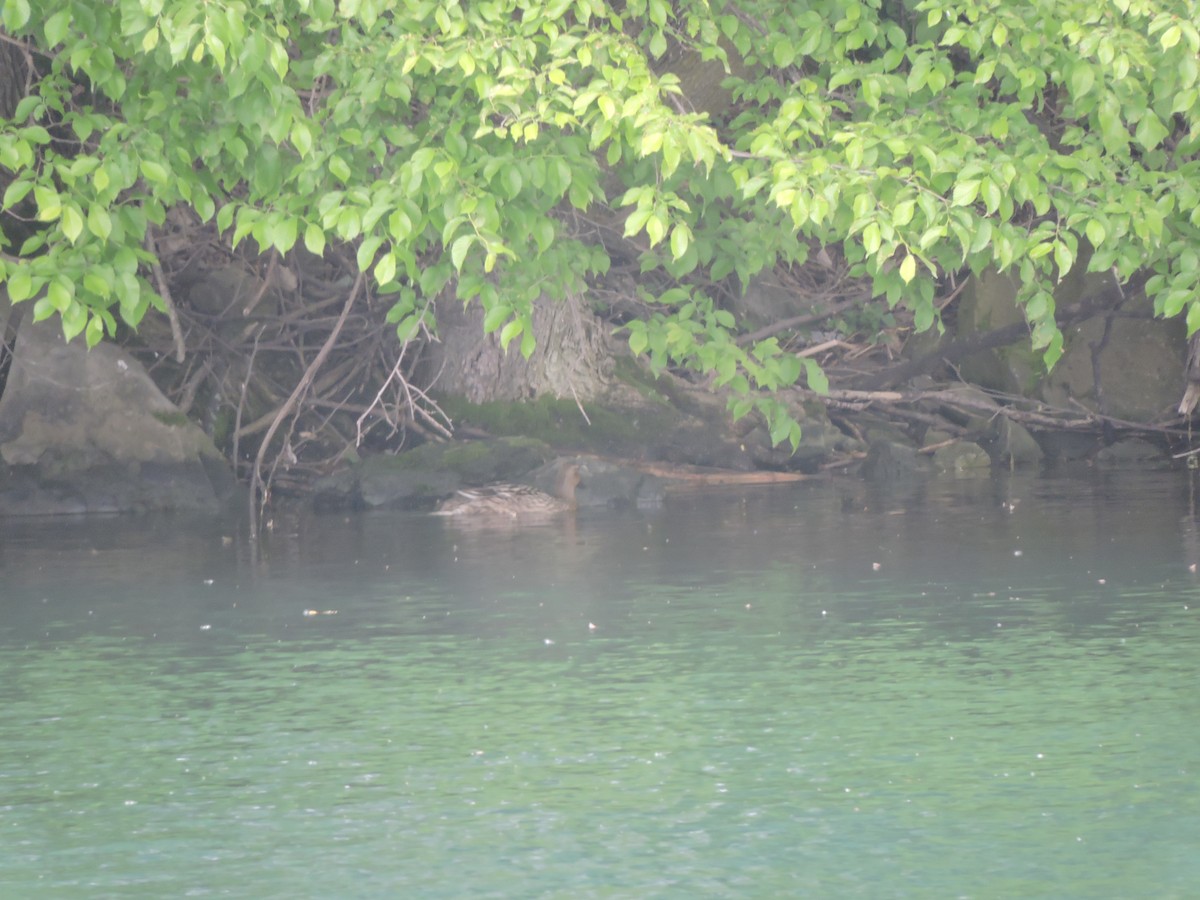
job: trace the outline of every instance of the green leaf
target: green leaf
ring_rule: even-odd
[[[493,306],[486,312],[483,325],[484,334],[489,334],[495,331],[505,324],[512,316],[512,308],[505,304],[500,303]]]
[[[785,68],[791,65],[796,57],[796,52],[789,39],[785,36],[780,36],[780,39],[775,42],[773,49],[773,57],[775,64],[778,68]]]
[[[1193,300],[1188,306],[1186,321],[1187,325],[1187,333],[1190,338],[1200,327],[1200,301]]]
[[[47,287],[46,298],[53,308],[61,314],[66,312],[74,302],[74,284],[60,275],[50,282]]]
[[[466,234],[459,237],[454,240],[451,246],[451,260],[455,270],[461,273],[463,263],[472,245],[477,239],[476,234]]]
[[[1060,280],[1066,276],[1070,270],[1074,262],[1074,253],[1066,243],[1060,240],[1054,243],[1054,258],[1058,271],[1058,277]]]
[[[691,241],[691,232],[686,224],[680,223],[674,227],[671,234],[670,243],[672,255],[673,259],[678,260],[686,253]]]
[[[979,179],[967,179],[956,183],[952,194],[951,205],[957,207],[969,206],[974,203],[979,193],[980,183]]]
[[[267,242],[281,254],[287,254],[297,242],[299,221],[293,216],[282,214],[269,223],[267,231]]]
[[[94,270],[89,270],[84,274],[83,281],[83,286],[85,290],[102,299],[107,299],[111,294],[111,288],[107,279]]]
[[[386,285],[394,280],[396,273],[396,263],[395,256],[391,253],[385,253],[380,258],[376,264],[374,272],[375,278],[379,285]]]
[[[15,272],[9,275],[6,282],[9,298],[14,302],[19,302],[29,299],[34,293],[31,275],[26,268],[20,268]]]
[[[86,344],[89,349],[94,348],[102,339],[104,335],[104,324],[102,318],[98,315],[90,315],[85,332],[85,340]]]
[[[806,357],[803,360],[806,372],[806,378],[809,388],[820,394],[827,394],[829,390],[828,378],[819,364],[815,361]]]
[[[1135,138],[1142,147],[1148,150],[1155,149],[1168,136],[1169,132],[1152,110],[1146,110],[1140,120],[1135,132]]]
[[[1069,83],[1073,97],[1077,100],[1089,93],[1095,81],[1095,72],[1091,64],[1086,60],[1077,60],[1071,67]]]
[[[58,219],[62,211],[61,199],[57,191],[52,188],[39,184],[35,184],[33,189],[38,211],[37,217],[39,221],[48,222]]]
[[[53,14],[46,20],[43,30],[48,48],[53,48],[63,41],[68,34],[71,22],[71,10],[63,9]]]
[[[7,209],[11,209],[25,197],[33,187],[33,182],[22,180],[15,180],[9,184],[4,193],[2,202],[0,202],[0,207]]]
[[[87,223],[88,229],[93,235],[102,240],[107,240],[112,231],[112,221],[106,208],[98,204],[93,204],[88,211]]]
[[[349,184],[352,179],[352,172],[347,162],[339,156],[335,155],[330,157],[328,164],[329,172],[345,184]]]
[[[201,193],[196,195],[193,201],[193,206],[197,214],[203,223],[211,220],[215,211],[215,204],[211,197],[206,193]]]
[[[635,234],[642,229],[648,220],[652,212],[652,207],[639,205],[639,207],[629,214],[626,220],[624,228],[624,236],[629,237]]]
[[[869,222],[863,230],[862,237],[862,241],[864,249],[868,255],[873,255],[881,247],[881,231],[878,222]]]
[[[232,223],[236,210],[234,203],[225,203],[217,213],[216,224],[218,231],[223,233],[228,230]]]
[[[509,344],[515,338],[520,335],[523,329],[522,321],[518,318],[514,318],[507,322],[500,334],[500,343],[502,350],[506,351]]]
[[[631,329],[628,341],[631,352],[635,355],[640,355],[645,351],[648,345],[648,338],[644,327],[641,328]],[[641,325],[644,323],[638,322],[633,324]]]
[[[304,243],[307,250],[315,256],[320,257],[324,255],[326,240],[324,232],[319,225],[312,223],[308,223],[305,229],[304,236]]]
[[[63,233],[71,243],[76,243],[84,228],[84,220],[82,214],[78,208],[72,204],[69,204],[62,209],[61,224]]]
[[[666,37],[661,30],[656,30],[651,37],[648,46],[648,51],[653,58],[658,59],[662,57],[667,51],[667,42]]]
[[[83,331],[87,324],[88,318],[87,310],[82,304],[72,302],[61,314],[63,332],[67,341],[71,341]]]
[[[665,236],[667,228],[667,221],[666,216],[658,212],[653,212],[646,222],[646,232],[651,244],[649,245],[654,246],[661,242]]]
[[[29,0],[4,0],[3,7],[3,22],[7,31],[14,33],[20,31],[27,23],[31,14]]]
[[[142,160],[140,166],[140,171],[147,181],[151,182],[158,185],[166,185],[169,179],[169,172],[165,166],[155,160]]]

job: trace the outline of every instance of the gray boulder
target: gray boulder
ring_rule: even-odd
[[[17,334],[12,362],[0,401],[0,515],[19,515],[176,510],[216,510],[236,492],[236,482],[225,461],[206,435],[161,393],[140,365],[117,346],[102,343],[89,351],[83,341],[65,342],[57,317],[36,324],[25,319]]]

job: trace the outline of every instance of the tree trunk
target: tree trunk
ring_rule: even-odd
[[[486,336],[483,331],[484,312],[477,303],[465,307],[456,300],[441,301],[436,310],[440,340],[427,350],[423,381],[432,382],[432,389],[439,393],[460,396],[474,403],[531,399],[549,394],[558,398],[573,398],[581,402],[596,398],[608,385],[613,365],[605,328],[576,296],[557,303],[543,296],[535,302],[532,320],[537,347],[528,361],[520,353],[520,338],[512,340],[506,352],[500,348],[499,331]]]
[[[6,40],[0,40],[0,118],[10,118],[24,95],[28,76],[27,59],[21,47]]]

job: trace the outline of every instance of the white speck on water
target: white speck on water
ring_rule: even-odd
[[[1019,557],[1023,556],[1023,551],[1021,550],[1014,550],[1013,552],[1013,556],[1015,557]]]

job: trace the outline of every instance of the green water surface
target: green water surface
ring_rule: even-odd
[[[1192,489],[1186,474],[957,482],[888,496],[828,482],[760,493],[674,497],[662,510],[582,512],[576,521],[522,529],[462,529],[412,514],[298,518],[280,524],[255,559],[235,524],[165,519],[3,524],[0,554],[0,897],[1193,897],[1200,881],[1200,627]]]

